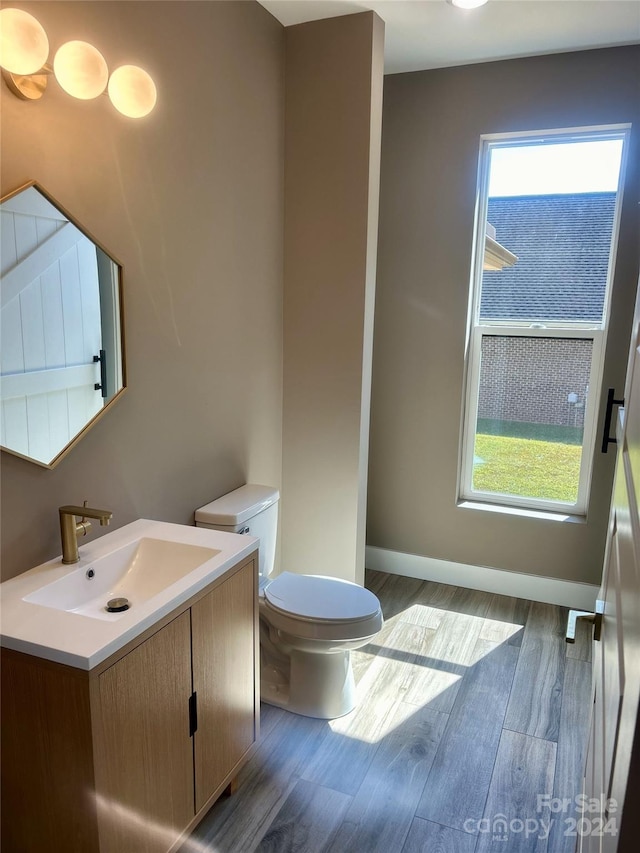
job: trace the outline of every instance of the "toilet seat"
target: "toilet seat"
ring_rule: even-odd
[[[323,576],[305,575],[285,572],[264,586],[264,604],[269,613],[270,620],[275,627],[300,637],[335,640],[349,640],[374,634],[380,629],[382,622],[380,603],[373,593],[351,582]]]
[[[324,576],[310,575],[301,575],[288,572],[284,572],[265,587],[265,598],[273,608],[287,614],[309,619],[317,619],[323,621],[355,621],[372,617],[378,613],[380,606],[377,597],[368,590],[354,583]]]

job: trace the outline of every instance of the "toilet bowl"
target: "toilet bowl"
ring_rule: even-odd
[[[260,540],[259,561],[259,600],[261,681],[261,699],[265,702],[302,715],[330,719],[345,715],[356,706],[356,693],[350,653],[372,640],[382,626],[382,613],[379,601],[373,593],[354,583],[324,576],[284,572],[272,579],[276,543],[278,491],[270,487],[248,484],[198,509],[195,514],[196,525],[257,536]]]

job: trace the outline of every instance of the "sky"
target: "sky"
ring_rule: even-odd
[[[617,191],[623,144],[622,139],[577,142],[534,144],[492,147],[489,186],[489,196],[503,196],[606,191]]]

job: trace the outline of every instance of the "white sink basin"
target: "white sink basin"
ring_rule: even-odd
[[[61,610],[107,620],[121,618],[128,609],[138,606],[174,584],[187,574],[220,553],[220,549],[216,549],[160,539],[143,537],[99,558],[70,571],[66,575],[43,586],[24,597],[25,601]],[[107,607],[109,601],[126,598],[129,605],[125,610],[110,612]]]
[[[72,566],[64,565],[59,557],[0,584],[2,615],[0,642],[4,647],[90,671],[166,616],[188,606],[191,599],[257,549],[259,542],[255,537],[170,523],[141,519],[86,542],[79,540],[80,561]],[[117,612],[107,612],[108,601],[117,598],[128,598],[130,608]]]

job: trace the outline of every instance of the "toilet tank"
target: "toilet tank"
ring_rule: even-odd
[[[275,560],[279,491],[272,487],[254,484],[247,484],[196,510],[195,515],[196,526],[234,533],[248,534],[260,538],[259,559],[259,574],[267,578],[273,571]]]

